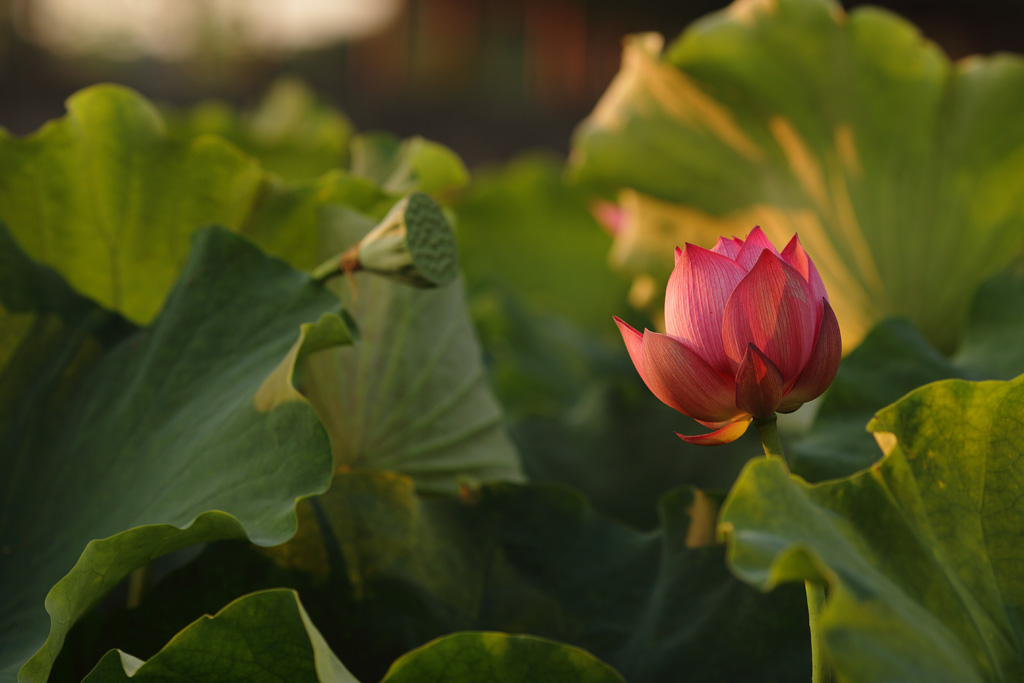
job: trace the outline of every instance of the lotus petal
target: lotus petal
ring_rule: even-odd
[[[642,363],[645,375],[645,383],[660,400],[684,414],[699,420],[716,422],[734,419],[743,412],[736,408],[733,382],[717,372],[683,342],[671,336],[645,330],[642,341]]]
[[[678,436],[685,441],[692,444],[705,446],[726,444],[736,440],[744,434],[752,418],[747,418],[731,422],[713,432],[699,435],[685,435],[677,433]]]
[[[823,282],[813,262],[803,248],[799,240],[798,235],[794,235],[781,254],[782,259],[797,270],[811,286],[811,291],[815,301],[828,298]]]
[[[666,291],[665,310],[665,324],[668,333],[683,340],[689,348],[696,352],[709,364],[721,373],[732,375],[733,370],[724,348],[722,338],[723,317],[727,301],[746,273],[739,265],[728,257],[687,243],[678,258]]]
[[[839,366],[842,348],[840,331],[837,319],[828,301],[823,299],[823,315],[814,348],[806,365],[789,392],[784,396],[780,411],[790,412],[800,405],[821,395],[833,381]]]
[[[743,245],[743,240],[738,238],[731,238],[719,237],[717,242],[711,251],[726,256],[732,260],[736,259]]]
[[[746,271],[751,270],[761,255],[763,251],[769,251],[776,256],[779,256],[778,251],[759,226],[755,226],[755,228],[750,232],[745,240],[742,240],[742,245],[735,259],[738,264]]]
[[[815,333],[818,328],[817,302],[812,298],[810,286],[799,272],[779,257],[765,249],[754,266],[737,286],[726,305],[722,328],[725,352],[737,369],[747,351],[748,345],[752,343],[774,362],[788,382],[803,370],[814,346]]]
[[[769,359],[753,344],[749,344],[747,350],[737,372],[735,394],[737,407],[755,417],[766,418],[773,414],[782,400],[784,384],[783,377],[776,365]]]
[[[642,340],[644,335],[616,316],[612,316],[621,334],[630,357],[639,374],[646,384],[647,380],[643,367]]]

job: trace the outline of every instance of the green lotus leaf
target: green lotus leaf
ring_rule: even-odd
[[[217,681],[221,683],[278,683],[282,681],[316,681],[320,683],[359,683],[335,656],[309,617],[294,590],[279,589],[253,593],[237,599],[214,615],[201,617],[177,635],[159,652],[144,662],[125,652],[113,650],[103,657],[82,683],[158,683],[183,681]]]
[[[717,499],[690,489],[679,489],[660,501],[661,527],[651,533],[627,527],[597,513],[580,494],[561,486],[493,484],[455,496],[418,496],[409,477],[387,472],[355,472],[337,477],[327,494],[299,503],[300,531],[282,547],[258,548],[236,540],[208,545],[199,557],[173,570],[152,586],[137,608],[91,614],[71,635],[57,670],[64,679],[77,680],[113,647],[147,658],[200,615],[215,612],[242,592],[285,586],[297,590],[314,623],[346,667],[360,680],[378,681],[398,657],[435,639],[459,631],[497,631],[535,635],[583,648],[638,683],[673,680],[684,670],[689,681],[790,681],[808,678],[810,657],[803,589],[788,586],[766,595],[732,577],[724,563],[724,545],[709,546],[714,540]]]
[[[930,382],[945,379],[1008,379],[1024,372],[1024,347],[1018,341],[1024,337],[1024,271],[1017,269],[1003,272],[986,282],[975,295],[962,343],[953,358],[947,358],[936,349],[907,320],[885,320],[873,329],[858,347],[843,359],[835,379],[822,401],[820,410],[809,432],[787,449],[793,471],[810,481],[846,476],[875,462],[880,456],[876,444],[864,427],[877,411],[911,391]]]
[[[689,681],[751,680],[790,681],[807,675],[809,654],[802,590],[765,596],[732,577],[724,566],[724,546],[713,546],[717,501],[699,492],[683,488],[664,498],[660,506],[663,527],[654,532],[641,532],[598,515],[580,494],[559,485],[492,484],[454,496],[419,497],[410,478],[387,472],[354,472],[336,477],[330,491],[300,506],[300,531],[284,546],[257,551],[275,563],[270,569],[254,570],[261,562],[226,551],[186,569],[165,589],[167,608],[177,611],[184,586],[217,585],[220,571],[258,572],[254,582],[282,581],[281,568],[291,568],[305,604],[338,655],[358,677],[376,681],[396,656],[446,634],[464,630],[527,633],[582,647],[638,683],[670,679],[685,670]]]
[[[189,236],[198,225],[219,224],[237,229],[245,217],[262,181],[259,165],[227,142],[209,135],[178,142],[167,137],[162,119],[152,105],[132,91],[116,86],[95,86],[69,97],[67,117],[50,123],[28,138],[13,138],[0,130],[0,215],[30,258],[56,269],[77,291],[137,322],[147,322],[159,310],[163,297],[175,281],[189,249]]]
[[[469,173],[460,158],[444,146],[417,136],[402,140],[388,133],[368,133],[355,136],[351,142],[351,154],[350,171],[355,176],[370,179],[384,191],[396,196],[418,191],[437,196],[442,196],[467,184],[469,180]]]
[[[1024,475],[1024,432],[1020,418],[1024,405],[1024,376],[1011,381],[941,381],[919,389],[879,413],[869,426],[886,456],[874,467],[847,478],[811,485],[788,473],[781,461],[753,460],[744,471],[723,507],[720,526],[729,539],[729,565],[741,578],[766,591],[783,582],[811,579],[828,582],[828,603],[822,618],[826,647],[836,671],[843,681],[922,680],[941,682],[1010,681],[1024,678],[1024,653],[1021,649],[1024,588],[1019,576],[1024,515],[1019,487]]]
[[[719,235],[744,236],[757,223],[781,246],[797,231],[824,279],[843,332],[845,348],[850,349],[884,316],[908,316],[931,343],[946,353],[954,348],[963,330],[971,294],[981,282],[1009,264],[1024,248],[1024,86],[1024,58],[1006,54],[952,62],[907,22],[878,8],[860,7],[847,14],[834,0],[740,0],[692,25],[663,52],[660,35],[635,35],[626,42],[622,69],[574,138],[572,165],[576,178],[605,192],[624,191],[623,205],[633,211],[617,238],[616,250],[622,266],[654,275],[660,282],[651,293],[662,291],[673,245],[688,241],[710,247]]]
[[[316,408],[331,437],[336,473],[356,469],[386,469],[410,474],[422,491],[457,492],[461,481],[522,480],[518,454],[506,435],[501,408],[490,390],[473,326],[468,316],[460,281],[434,289],[420,289],[373,274],[359,273],[332,279],[329,284],[359,322],[362,342],[358,348],[337,348],[308,358],[301,390]],[[325,257],[357,241],[374,226],[374,220],[345,208],[325,215]]]
[[[394,663],[381,683],[515,683],[519,682],[586,683],[624,683],[622,676],[613,669],[582,649],[538,637],[491,632],[459,633],[440,638],[403,656]]]
[[[293,386],[293,372],[308,354],[352,341],[352,329],[336,298],[300,273],[225,230],[210,229],[197,233],[194,252],[160,314],[150,326],[138,330],[72,291],[56,274],[29,261],[7,235],[0,242],[0,360],[0,407],[4,408],[0,429],[0,586],[0,679],[11,681],[21,665],[20,681],[44,681],[70,627],[130,571],[180,547],[219,538],[245,538],[267,546],[285,541],[296,529],[295,500],[325,490],[331,475],[329,440],[315,413]]]
[[[560,161],[531,153],[516,159],[504,166],[475,172],[473,182],[458,200],[456,225],[470,299],[513,292],[533,311],[561,316],[589,330],[597,331],[621,345],[617,330],[611,320],[614,315],[626,316],[628,280],[609,271],[606,254],[612,239],[598,225],[591,213],[588,193],[566,183]]]
[[[224,102],[208,101],[180,111],[164,110],[170,133],[175,137],[190,139],[202,134],[213,134],[228,140],[246,153],[258,159],[265,169],[287,180],[306,180],[316,178],[329,171],[343,168],[347,160],[348,144],[353,131],[352,124],[343,114],[319,101],[310,87],[297,79],[285,77],[274,82],[254,110],[240,112]]]
[[[35,260],[56,269],[78,292],[138,323],[145,324],[157,313],[188,256],[191,232],[203,225],[217,224],[250,237],[266,251],[306,270],[315,267],[320,249],[319,210],[326,205],[342,205],[379,218],[395,198],[390,187],[381,189],[374,181],[336,168],[314,178],[287,181],[263,170],[259,163],[223,138],[204,133],[188,138],[188,125],[168,133],[164,120],[151,104],[135,92],[119,86],[103,85],[84,89],[67,100],[68,114],[25,138],[15,138],[0,129],[0,215],[24,251]],[[444,189],[450,185],[449,165],[459,166],[464,183],[465,171],[455,154],[435,143],[420,140],[398,159],[421,159],[401,187]],[[276,156],[255,144],[245,147],[274,165]],[[275,100],[289,97],[284,90],[271,94]],[[251,123],[255,128],[285,125]],[[260,116],[276,121],[273,112]]]
[[[359,683],[337,658],[310,618],[294,590],[276,589],[249,594],[232,602],[215,615],[201,617],[172,638],[158,653],[143,661],[123,651],[113,650],[103,657],[82,683],[153,682],[193,680],[254,683],[290,680],[329,683]],[[384,678],[383,683],[442,681],[578,681],[588,683],[620,683],[624,680],[616,671],[579,648],[532,636],[466,632],[442,637],[398,658]]]

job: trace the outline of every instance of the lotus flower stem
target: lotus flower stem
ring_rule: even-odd
[[[826,604],[825,585],[819,581],[805,580],[805,587],[807,599],[812,653],[812,683],[830,683],[832,676],[823,647],[823,641],[820,624],[821,615]]]
[[[807,599],[812,656],[812,683],[830,683],[832,676],[824,649],[824,644],[821,630],[820,619],[826,603],[825,586],[823,582],[815,580],[804,580]],[[784,451],[778,434],[776,414],[772,414],[769,418],[756,418],[752,421],[759,433],[766,458],[779,458],[785,463]]]
[[[780,458],[785,465],[786,462],[781,442],[778,434],[777,423],[777,417],[774,412],[769,418],[754,418],[753,423],[758,431],[766,457],[770,458]]]

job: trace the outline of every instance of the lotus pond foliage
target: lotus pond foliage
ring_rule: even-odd
[[[0,681],[50,681],[601,682],[842,680],[1013,681],[1024,679],[1024,550],[1024,169],[1024,58],[1009,54],[951,62],[902,18],[870,7],[847,12],[830,0],[741,0],[685,29],[671,44],[650,33],[625,38],[622,70],[575,134],[568,161],[534,153],[470,174],[456,152],[435,141],[362,132],[298,81],[280,81],[253,111],[210,102],[175,111],[118,85],[94,85],[70,96],[66,114],[22,138],[0,130]]]

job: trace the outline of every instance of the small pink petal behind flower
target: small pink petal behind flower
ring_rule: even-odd
[[[611,235],[617,235],[621,230],[625,222],[625,212],[623,208],[617,204],[607,201],[599,200],[591,203],[591,213],[600,225]]]

